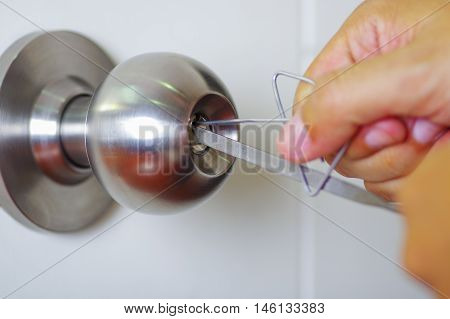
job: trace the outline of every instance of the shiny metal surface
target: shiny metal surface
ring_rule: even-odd
[[[219,187],[231,169],[234,161],[233,157],[198,143],[192,130],[192,122],[198,118],[206,120],[236,120],[237,115],[226,88],[210,70],[201,64],[184,56],[166,53],[141,55],[123,63],[110,72],[114,63],[97,45],[80,35],[70,32],[54,32],[30,35],[18,41],[0,59],[1,74],[0,111],[1,136],[0,143],[1,203],[8,212],[25,223],[31,222],[49,230],[66,231],[78,229],[94,221],[112,203],[109,195],[129,209],[159,213],[184,209],[209,195]],[[217,133],[238,140],[238,125],[216,127]]]
[[[188,208],[212,194],[228,176],[237,157],[275,173],[282,174],[301,182],[309,182],[312,186],[358,202],[395,210],[395,206],[353,185],[314,170],[307,169],[239,142],[239,123],[276,121],[283,122],[287,120],[239,119],[227,89],[214,73],[202,64],[185,56],[169,53],[156,53],[137,56],[113,68],[113,62],[96,44],[76,33],[59,31],[50,33],[37,33],[24,37],[11,46],[0,59],[0,201],[5,210],[19,220],[29,225],[35,224],[47,229],[58,231],[76,230],[93,222],[111,203],[111,196],[119,203],[135,211],[166,213]],[[278,106],[283,109],[276,90]]]
[[[74,78],[67,77],[65,78],[45,85],[32,107],[31,117],[29,123],[29,136],[33,155],[36,162],[45,175],[62,184],[75,184],[85,179],[91,175],[90,169],[78,166],[68,159],[61,144],[65,139],[61,139],[62,127],[61,119],[71,101],[84,97],[90,97],[94,90],[87,84]]]
[[[325,174],[323,174],[322,179],[316,183],[314,189],[312,189],[306,173],[306,168],[304,165],[300,165],[301,175],[303,182],[305,190],[309,196],[314,197],[318,195],[321,191],[325,189],[325,186],[330,179],[331,175],[343,157],[347,150],[350,145],[350,141],[347,141],[338,151],[335,155],[327,170]],[[315,86],[315,81],[307,77],[289,72],[283,71],[278,71],[273,75],[272,80],[272,85],[276,103],[280,116],[285,119],[287,118],[286,114],[285,109],[281,100],[281,97],[279,89],[278,80],[281,77],[285,77],[293,79],[301,83],[310,85]],[[306,125],[301,133],[301,141],[305,138],[307,134],[307,130]]]
[[[301,183],[304,182],[300,166],[274,155],[215,133],[200,127],[194,128],[195,134],[199,141],[206,145],[232,156],[256,165],[270,172],[286,176]],[[389,203],[369,192],[354,185],[328,175],[328,181],[322,188],[328,192],[347,199],[367,205],[375,206],[387,209],[392,211],[396,211],[396,204]],[[315,187],[321,187],[322,181],[327,175],[319,171],[310,168],[306,168],[305,173],[311,186]]]
[[[210,120],[198,121],[197,123],[205,125],[219,125],[223,126],[228,125],[233,125],[251,123],[266,123],[264,124],[273,123],[281,123],[283,124],[289,121],[289,119],[280,119],[276,118],[272,119],[253,119],[255,118],[250,119],[246,118],[246,119],[223,120]]]
[[[80,169],[84,169],[90,172],[90,165],[87,154],[85,141],[86,135],[86,128],[87,116],[91,99],[91,95],[82,95],[73,99],[67,106],[62,116],[61,121],[60,130],[59,132],[63,150],[65,151],[65,157]]]
[[[24,37],[12,45],[0,58],[0,202],[4,209],[13,216],[28,225],[35,224],[47,229],[58,231],[69,231],[81,228],[91,223],[111,205],[111,199],[98,182],[89,169],[81,167],[67,160],[62,149],[59,134],[61,117],[68,102],[77,96],[91,94],[106,76],[105,70],[113,69],[113,62],[96,44],[79,34],[60,31],[49,34],[37,33]]]
[[[88,134],[86,138],[89,160],[96,175],[106,189],[117,202],[133,210],[157,213],[171,212],[186,208],[205,198],[218,188],[227,176],[234,162],[233,157],[207,147],[203,147],[196,142],[191,126],[192,121],[199,116],[207,120],[226,120],[238,118],[227,89],[212,71],[198,62],[182,55],[166,53],[155,53],[137,56],[117,66],[97,90],[91,104],[88,116]],[[238,126],[218,126],[216,132],[233,139],[238,139]]]

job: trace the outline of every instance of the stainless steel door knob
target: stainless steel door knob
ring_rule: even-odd
[[[195,119],[225,120],[238,118],[227,89],[212,71],[198,62],[182,55],[167,53],[153,53],[140,55],[116,66],[104,51],[89,39],[72,32],[58,31],[32,34],[17,41],[0,57],[0,203],[8,213],[28,225],[36,225],[53,231],[69,231],[81,228],[93,222],[107,209],[113,199],[132,210],[156,213],[166,213],[184,209],[204,199],[221,185],[234,163],[234,158],[198,143],[190,127]],[[237,126],[216,126],[215,131],[235,140],[239,139]]]

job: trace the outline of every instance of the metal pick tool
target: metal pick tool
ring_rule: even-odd
[[[276,73],[273,77],[273,89],[280,118],[270,119],[242,119],[202,121],[197,121],[193,128],[196,137],[200,143],[231,156],[235,157],[258,166],[269,172],[280,174],[304,184],[306,192],[312,197],[316,196],[323,190],[338,196],[360,203],[383,208],[396,212],[397,210],[397,205],[386,201],[379,197],[357,186],[343,180],[330,176],[348,148],[349,142],[341,147],[328,169],[325,173],[302,165],[298,165],[288,161],[280,157],[255,148],[209,130],[201,127],[218,125],[223,126],[232,125],[236,125],[244,123],[282,123],[287,122],[286,114],[280,97],[277,80],[280,76],[284,76],[308,83],[314,86],[314,81],[308,78],[287,72],[282,71]]]
[[[116,66],[107,53],[91,40],[77,33],[65,31],[28,34],[15,42],[0,57],[0,204],[5,211],[26,225],[36,225],[52,231],[74,231],[94,223],[114,201],[134,211],[163,214],[184,210],[206,199],[225,181],[236,157],[255,164],[273,172],[282,174],[303,183],[308,194],[315,197],[322,190],[363,203],[391,209],[395,207],[355,186],[330,175],[345,152],[347,145],[341,149],[326,173],[308,169],[239,142],[239,123],[254,122],[286,122],[286,114],[280,99],[277,78],[281,75],[314,84],[310,79],[284,72],[276,73],[273,79],[273,87],[279,113],[275,120],[239,119],[228,90],[213,71],[194,59],[174,53],[147,53],[127,60]]]

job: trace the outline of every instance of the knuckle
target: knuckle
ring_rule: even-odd
[[[342,158],[340,162],[337,165],[335,169],[338,173],[345,177],[350,178],[354,178],[358,177],[353,168],[350,162],[344,158]],[[334,158],[334,156],[330,156],[332,157],[327,157],[326,160],[330,165]]]
[[[334,159],[336,155],[334,153],[332,154],[326,155],[324,158],[326,162],[330,165],[331,165],[331,164]]]
[[[364,182],[365,189],[369,192],[372,193],[377,194],[378,188],[376,185],[376,184],[368,182]]]
[[[380,182],[381,183],[376,183],[364,182],[364,185],[367,191],[376,195],[380,197],[389,202],[393,201],[395,197],[395,195],[392,191],[392,190],[387,187],[386,183]]]
[[[333,117],[333,112],[339,109],[343,105],[345,105],[345,96],[341,93],[345,91],[342,88],[346,85],[343,78],[335,74],[333,78],[332,76],[324,85],[325,90],[321,90],[320,94],[317,95],[317,99],[319,100],[321,104],[327,107],[327,111],[332,112],[327,114],[327,116]]]
[[[354,173],[347,167],[341,164],[338,164],[335,169],[339,174],[345,177],[350,178],[354,178],[356,177]]]
[[[402,169],[398,166],[399,160],[398,155],[394,153],[392,149],[387,148],[383,154],[381,158],[381,168],[387,172],[389,176],[401,176],[402,174]]]
[[[318,84],[309,94],[305,100],[305,104],[302,110],[304,120],[310,118],[315,120],[326,116],[327,120],[335,118],[337,112],[341,109],[341,105],[344,105],[341,80],[339,76],[334,75],[330,75],[329,78]]]

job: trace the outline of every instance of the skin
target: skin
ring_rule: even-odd
[[[344,176],[363,179],[367,190],[388,200],[401,202],[408,226],[405,263],[410,270],[439,289],[441,297],[450,295],[450,205],[448,192],[450,188],[449,147],[436,147],[449,139],[450,113],[450,9],[449,0],[367,0],[358,7],[312,63],[305,75],[317,81],[315,88],[302,83],[297,90],[293,118],[285,127],[278,144],[280,153],[291,161],[302,163],[324,156],[329,162],[341,146],[351,140],[350,148],[336,169]],[[309,134],[300,142],[301,132],[306,128]]]
[[[403,205],[402,210],[406,218],[407,232],[405,251],[405,263],[410,271],[430,284],[439,298],[450,298],[450,236],[449,232],[450,226],[450,197],[448,193],[450,186],[450,141],[448,137],[446,141],[441,141],[437,143],[416,170],[406,180],[398,195]]]
[[[330,160],[335,152],[347,141],[353,138],[352,145],[336,170],[345,176],[363,179],[368,190],[388,200],[393,200],[405,177],[414,170],[450,121],[450,78],[448,70],[450,65],[450,5],[418,23],[422,19],[444,5],[449,0],[374,0],[364,2],[348,19],[311,65],[306,74],[317,82],[317,86],[301,85],[297,92],[293,119],[286,127],[279,142],[279,150],[286,157],[296,162],[304,162],[323,156]],[[308,125],[309,135],[299,151],[299,133],[302,129],[301,119]]]

